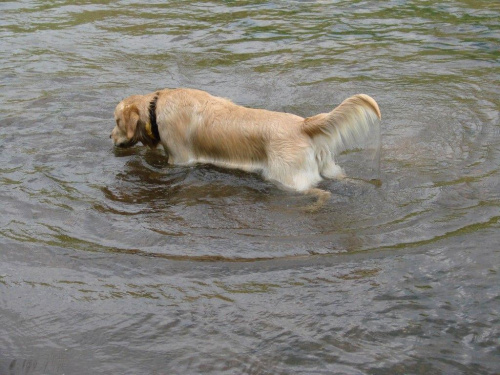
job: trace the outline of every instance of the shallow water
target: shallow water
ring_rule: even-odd
[[[491,374],[500,372],[500,289],[499,285],[500,215],[500,47],[500,8],[494,1],[371,1],[233,2],[74,2],[0,2],[0,374],[86,374],[90,373],[211,374]],[[344,153],[338,160],[353,180],[323,182],[319,186],[332,192],[332,198],[318,213],[303,212],[311,198],[283,191],[253,174],[200,165],[192,168],[169,166],[161,150],[114,150],[109,139],[115,105],[124,97],[166,87],[197,87],[247,106],[290,112],[305,116],[328,111],[350,95],[363,92],[375,97],[383,113],[379,186],[364,182],[368,163],[363,152]]]

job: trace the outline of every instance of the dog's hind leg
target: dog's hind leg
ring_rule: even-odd
[[[324,164],[324,165],[320,172],[321,176],[328,179],[342,179],[346,176],[343,169],[332,160],[331,160]]]
[[[313,203],[305,208],[306,212],[315,212],[322,208],[325,203],[326,202],[330,199],[331,195],[332,194],[328,191],[317,188],[311,188],[307,190],[304,193],[308,195],[311,195],[317,198],[316,202]]]

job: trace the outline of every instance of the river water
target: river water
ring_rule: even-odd
[[[270,1],[258,2],[62,1],[2,1],[0,10],[0,374],[492,374],[500,372],[500,60],[500,7],[496,1]],[[257,175],[207,166],[181,167],[168,165],[164,153],[139,146],[126,150],[114,150],[109,139],[115,105],[127,95],[147,93],[165,87],[194,87],[228,98],[239,104],[309,116],[332,109],[350,95],[362,92],[375,97],[383,114],[380,160],[376,171],[380,184],[366,183],[369,162],[360,149],[340,155],[339,161],[353,180],[321,182],[320,187],[332,191],[332,198],[319,212],[304,212],[311,198],[280,190]]]

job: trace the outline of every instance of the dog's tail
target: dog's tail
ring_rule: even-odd
[[[337,154],[341,151],[349,148],[357,146],[362,138],[369,134],[373,127],[378,126],[381,115],[380,110],[375,100],[369,96],[364,94],[357,94],[345,100],[337,107],[329,113],[319,114],[305,119],[301,129],[313,139],[317,137],[326,138],[328,146],[333,154]]]

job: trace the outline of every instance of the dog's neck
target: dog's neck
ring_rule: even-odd
[[[146,132],[150,138],[157,142],[161,141],[160,140],[160,137],[158,128],[156,112],[156,105],[158,98],[158,94],[157,92],[155,96],[153,99],[149,104],[149,121],[146,123],[145,128]]]

